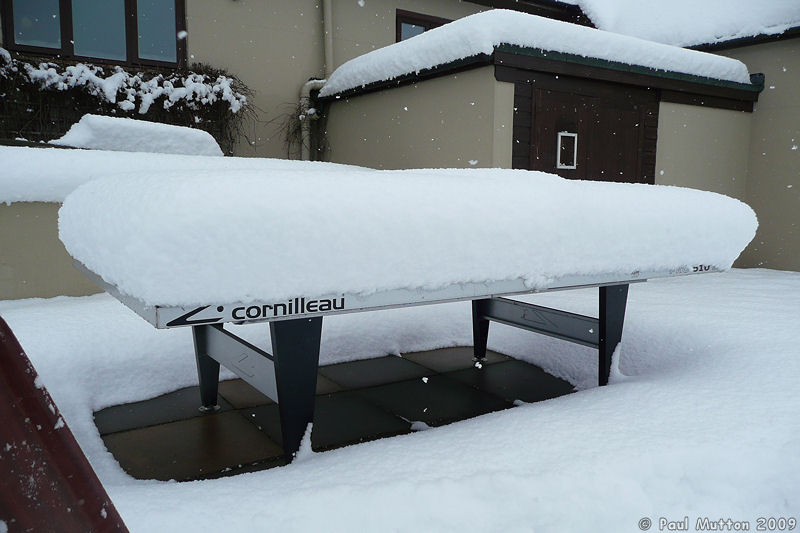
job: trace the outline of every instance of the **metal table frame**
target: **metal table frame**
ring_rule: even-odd
[[[434,290],[400,290],[380,292],[364,296],[343,294],[317,298],[298,297],[275,302],[259,302],[181,307],[148,306],[139,300],[123,294],[81,264],[75,263],[79,270],[157,328],[192,327],[201,398],[201,410],[214,411],[217,407],[220,363],[278,404],[284,452],[289,461],[298,450],[307,427],[313,420],[315,394],[323,316],[346,313],[457,301],[471,300],[475,361],[485,360],[490,321],[497,322],[595,348],[598,354],[598,385],[608,384],[612,356],[622,336],[629,284],[646,280],[650,277],[665,277],[718,270],[712,267],[685,267],[668,271],[636,272],[623,276],[576,276],[562,278],[546,288],[530,288],[522,279],[491,283],[457,284]],[[599,289],[598,319],[509,299],[504,296],[594,287]],[[253,345],[224,329],[225,322],[236,323],[269,322],[272,346],[271,354]]]

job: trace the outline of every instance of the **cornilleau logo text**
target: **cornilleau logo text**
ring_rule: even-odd
[[[284,303],[265,304],[257,305],[236,307],[232,311],[232,318],[235,320],[250,320],[262,318],[269,318],[339,310],[343,310],[345,305],[345,297],[337,299],[325,299],[307,300],[304,298],[297,298],[291,299]]]

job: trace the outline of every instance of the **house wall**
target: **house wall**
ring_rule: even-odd
[[[100,292],[99,288],[93,284],[73,267],[71,258],[58,238],[58,210],[61,204],[38,202],[20,202],[8,205],[0,204],[0,248],[0,300],[39,297],[50,297],[59,295],[76,296]]]
[[[745,201],[752,113],[665,102],[659,104],[658,133],[655,180],[656,184],[682,186],[721,193]]]
[[[464,1],[444,0],[364,0],[362,7],[357,0],[348,1],[333,0],[333,62],[335,68],[349,60],[372,50],[393,44],[396,38],[395,11],[399,9],[454,20],[488,9],[490,8]]]
[[[324,73],[322,17],[322,10],[317,0],[296,0],[289,2],[274,0],[186,0],[187,38],[188,63],[200,62],[223,68],[239,78],[255,92],[252,102],[257,108],[258,122],[247,124],[246,134],[253,145],[242,139],[234,152],[237,156],[289,157],[285,146],[282,128],[298,101],[300,88],[311,77],[321,77]]]
[[[451,75],[439,77],[404,86],[356,96],[329,103],[326,133],[329,144],[328,159],[333,162],[355,164],[379,169],[489,167],[511,168],[511,161],[514,85],[509,83],[495,81],[493,67],[487,66]]]
[[[742,261],[744,265],[800,271],[800,37],[728,50],[719,53],[745,62],[751,72],[765,73],[766,85],[755,107],[749,149],[749,167],[746,189],[746,199],[756,212],[759,220],[759,228],[753,243],[743,252]]]
[[[323,40],[323,4],[318,0],[297,0],[290,2],[279,0],[186,0],[188,63],[201,62],[224,68],[241,79],[255,94],[251,100],[257,109],[258,121],[246,125],[246,134],[251,144],[243,139],[235,149],[235,155],[286,158],[299,158],[299,145],[290,151],[284,143],[284,134],[298,100],[301,87],[308,79],[325,75]],[[451,19],[459,18],[488,8],[455,0],[364,0],[363,5],[356,1],[327,0],[332,2],[333,42],[333,62],[335,67],[359,55],[395,42],[395,9],[401,9]]]

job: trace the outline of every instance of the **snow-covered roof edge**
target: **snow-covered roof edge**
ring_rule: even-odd
[[[731,44],[745,45],[774,38],[800,27],[800,3],[795,0],[770,0],[766,2],[756,2],[752,0],[674,0],[667,1],[616,0],[577,0],[580,10],[600,29],[682,47],[697,47],[703,49],[712,46],[727,47]]]
[[[551,54],[564,54],[564,59],[595,60],[604,61],[603,68],[618,68],[640,67],[646,69],[648,74],[658,76],[673,73],[691,76],[698,82],[732,84],[738,88],[751,87],[747,66],[737,60],[697,51],[689,50],[595,29],[507,10],[492,10],[463,18],[415,37],[368,53],[350,60],[335,70],[320,93],[321,97],[333,96],[344,92],[458,63],[463,63],[470,58],[488,57],[500,46],[513,46],[521,50],[537,50]]]
[[[661,78],[676,79],[684,81],[759,93],[763,88],[763,79],[758,75],[750,75],[750,81],[745,83],[680,72],[624,63],[602,59],[555,51],[520,46],[509,44],[502,44],[496,47],[496,51],[501,51],[576,64],[585,65],[611,70],[627,72]]]
[[[694,44],[686,48],[707,52],[711,52],[777,41],[794,38],[800,38],[800,25],[789,27],[785,29],[771,33],[764,32],[752,35],[726,38],[722,40],[711,41],[700,44]]]

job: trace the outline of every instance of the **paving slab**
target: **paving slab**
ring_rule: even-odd
[[[355,391],[360,396],[390,412],[411,422],[420,421],[430,426],[437,426],[507,408],[513,405],[499,397],[479,390],[470,386],[440,375],[433,375],[424,379],[419,378]]]
[[[242,379],[233,379],[220,382],[219,387],[219,395],[232,406],[237,409],[242,409],[254,407],[267,404],[274,403],[272,400]],[[321,375],[317,376],[316,394],[326,394],[342,390],[342,387]]]
[[[102,437],[107,447],[127,473],[138,479],[177,480],[182,481],[202,478],[211,476],[216,477],[234,469],[278,459],[283,453],[281,448],[236,411],[228,411],[165,424],[153,425],[144,428],[108,434]]]
[[[553,398],[574,392],[573,384],[549,374],[537,366],[520,361],[512,359],[508,361],[490,365],[485,365],[479,369],[473,367],[444,374],[446,376],[472,386],[478,389],[501,397],[510,402],[517,400],[525,402],[535,402]]]
[[[511,407],[515,400],[534,402],[574,392],[572,385],[545,372],[538,367],[492,352],[487,352],[487,362],[479,369],[472,363],[472,348],[451,348],[330,365],[319,369],[312,446],[313,450],[320,451],[410,432],[412,423],[417,421],[436,426]],[[111,407],[95,414],[95,421],[107,447],[127,473],[140,479],[185,480],[213,478],[260,470],[286,464],[282,451],[278,405],[243,381],[236,379],[219,383],[221,412],[200,414],[198,387],[190,387],[146,401]]]
[[[386,356],[377,358],[354,361],[321,367],[319,371],[322,375],[337,384],[347,389],[363,388],[381,384],[390,383],[429,375],[431,370],[399,356]]]
[[[314,422],[312,433],[312,449],[319,451],[411,432],[410,423],[385,411],[376,405],[365,400],[353,392],[348,391],[317,396],[315,405]],[[241,413],[278,444],[282,443],[278,410],[278,405],[272,404],[245,410]]]
[[[95,424],[102,435],[176,421],[190,419],[201,415],[199,408],[201,406],[199,388],[195,386],[178,390],[152,399],[110,407],[94,413]],[[219,398],[220,411],[229,411],[233,407],[223,398]]]
[[[428,351],[408,353],[402,355],[403,358],[409,360],[432,370],[438,373],[442,373],[474,367],[475,363],[473,360],[473,347],[454,347]],[[483,364],[492,364],[511,360],[511,358],[496,352],[487,351],[486,360]]]

